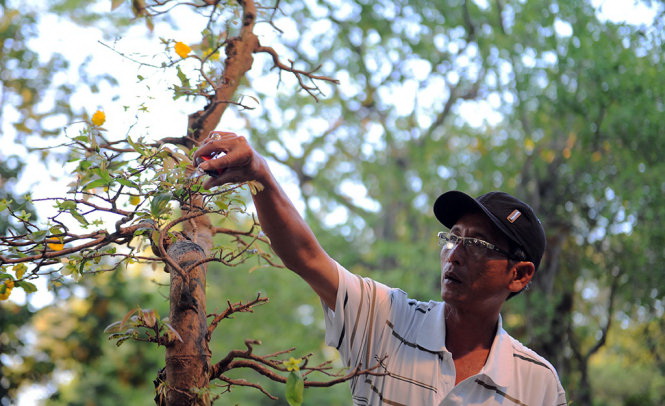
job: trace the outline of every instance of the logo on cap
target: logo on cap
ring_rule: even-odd
[[[513,223],[520,217],[522,213],[519,210],[515,209],[514,211],[507,216],[507,220],[511,223]]]

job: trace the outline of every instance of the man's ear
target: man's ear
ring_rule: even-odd
[[[535,271],[535,267],[533,263],[528,261],[520,261],[515,264],[511,270],[513,278],[510,282],[509,287],[510,292],[519,292],[525,288],[531,280],[534,275]]]

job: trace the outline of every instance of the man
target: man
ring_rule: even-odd
[[[326,342],[337,348],[347,366],[367,368],[379,364],[380,376],[366,375],[355,377],[351,383],[354,405],[566,405],[565,395],[555,370],[547,361],[512,338],[501,327],[500,309],[509,296],[516,294],[526,287],[535,273],[545,248],[545,236],[541,224],[529,206],[506,193],[492,192],[475,199],[460,192],[449,192],[440,196],[434,204],[435,217],[452,232],[439,234],[441,245],[441,293],[443,302],[419,302],[409,299],[404,292],[352,274],[339,265],[326,253],[273,176],[264,158],[254,151],[244,138],[231,133],[214,133],[215,139],[205,143],[193,156],[199,168],[212,175],[204,184],[206,188],[256,179],[265,187],[253,197],[262,228],[270,239],[272,247],[287,267],[302,277],[321,298],[326,316]],[[217,157],[204,162],[201,157]]]

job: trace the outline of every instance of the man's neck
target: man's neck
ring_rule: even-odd
[[[479,373],[487,361],[493,341],[497,331],[499,314],[490,312],[477,313],[460,311],[446,304],[445,318],[446,328],[446,348],[451,353],[455,366],[455,381],[456,385],[468,378]]]
[[[461,310],[446,304],[445,314],[446,332],[446,348],[453,354],[453,358],[461,357],[470,352],[481,350],[485,350],[489,351],[497,331],[499,315],[498,311],[489,314],[485,313],[481,314]]]

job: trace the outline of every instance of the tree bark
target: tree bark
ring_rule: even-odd
[[[188,272],[186,281],[175,269],[170,269],[170,324],[181,337],[182,341],[175,339],[166,347],[166,376],[167,388],[166,405],[211,405],[210,396],[208,392],[210,363],[210,350],[206,339],[207,329],[205,292],[206,276],[206,265],[200,265]],[[200,246],[190,241],[184,240],[173,243],[168,249],[168,253],[182,269],[187,269],[193,264],[205,258],[205,252]]]
[[[226,56],[221,77],[216,85],[215,94],[204,109],[189,115],[187,134],[193,138],[201,141],[219,124],[226,109],[231,102],[246,72],[250,70],[253,64],[253,54],[259,46],[259,39],[253,32],[257,10],[253,0],[244,0],[240,2],[243,8],[242,24],[239,35],[228,40],[225,49]]]
[[[209,392],[210,352],[206,338],[207,330],[205,285],[206,285],[206,266],[202,265],[191,270],[184,281],[180,273],[170,269],[170,324],[180,335],[183,341],[174,341],[166,348],[166,364],[165,371],[167,388],[166,405],[211,405]],[[242,0],[243,9],[242,26],[239,35],[229,40],[225,48],[226,58],[222,75],[216,86],[215,95],[204,109],[189,116],[187,135],[198,141],[203,140],[219,123],[226,108],[231,101],[242,79],[253,63],[252,55],[260,44],[253,31],[256,15],[256,8],[253,0]],[[186,269],[193,264],[205,258],[212,248],[212,238],[214,234],[208,216],[199,216],[184,223],[184,233],[191,241],[179,241],[168,247],[168,253],[182,269]]]

